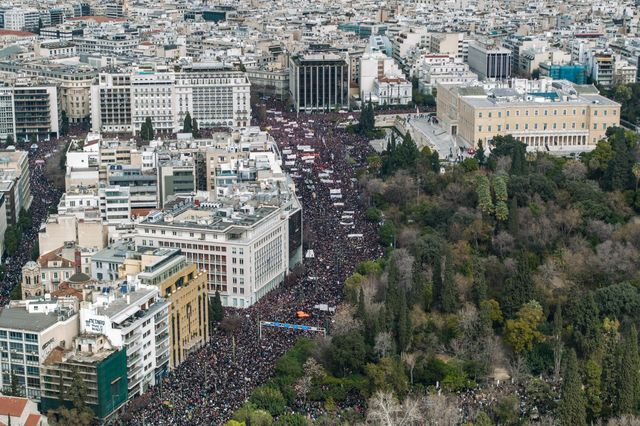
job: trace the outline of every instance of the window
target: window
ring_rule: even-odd
[[[23,340],[23,333],[19,332],[15,332],[11,331],[10,334],[10,339],[15,340]]]
[[[489,118],[492,118],[492,112],[489,112],[488,115]]]

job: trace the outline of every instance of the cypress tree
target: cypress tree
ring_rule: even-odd
[[[573,322],[574,328],[573,336],[576,346],[583,356],[591,355],[601,344],[602,335],[600,318],[599,317],[599,310],[594,298],[593,293],[591,291],[577,303]]]
[[[617,333],[614,329],[612,332],[607,334],[602,361],[601,397],[602,403],[602,414],[605,416],[616,416],[618,407],[619,391],[618,385],[619,381],[619,374],[621,351]]]
[[[586,426],[586,401],[581,382],[578,370],[576,353],[572,348],[567,353],[562,394],[558,408],[558,418],[560,426]]]
[[[211,300],[209,304],[210,308],[209,318],[210,322],[220,322],[224,317],[224,310],[222,305],[219,291],[216,291],[213,300]]]
[[[411,332],[409,324],[408,313],[408,309],[407,305],[406,294],[402,290],[400,298],[400,303],[397,322],[397,346],[400,352],[404,351],[408,347],[411,336]]]
[[[445,271],[443,284],[441,301],[442,309],[445,313],[454,313],[458,308],[459,302],[459,298],[457,285],[454,279],[453,262],[450,254],[447,254],[445,261]]]
[[[360,287],[359,295],[356,313],[356,318],[357,318],[364,322],[362,323],[366,322],[367,317],[366,312],[365,301],[365,297],[364,292],[362,287]]]
[[[192,120],[192,134],[194,138],[195,138],[199,137],[199,130],[198,123],[195,117]]]
[[[442,289],[443,285],[442,274],[442,259],[440,255],[437,255],[434,260],[433,265],[432,275],[433,289],[432,288],[433,299],[437,304],[441,304]]]
[[[620,415],[625,414],[634,414],[637,410],[637,399],[638,367],[638,357],[637,332],[634,326],[625,336],[619,368],[619,380],[618,385],[619,395],[617,399],[617,404],[616,414]]]
[[[473,297],[475,304],[479,308],[482,301],[487,299],[487,287],[485,271],[484,265],[482,263],[479,258],[475,258],[473,266],[473,285],[472,289]]]
[[[189,111],[187,112],[184,119],[182,132],[185,133],[191,133],[193,129],[191,116]]]
[[[519,221],[518,212],[517,199],[514,197],[512,197],[509,204],[508,230],[511,235],[515,237],[518,235],[519,227]]]

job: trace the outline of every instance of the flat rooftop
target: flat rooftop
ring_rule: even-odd
[[[30,313],[23,307],[6,307],[0,311],[0,328],[39,332],[44,331],[58,322],[58,316],[54,313],[49,314],[39,313]]]

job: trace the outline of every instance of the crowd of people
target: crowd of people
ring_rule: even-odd
[[[28,159],[32,200],[29,212],[31,216],[31,226],[27,229],[21,229],[21,238],[16,251],[4,259],[5,273],[0,290],[0,305],[5,306],[8,302],[11,291],[21,279],[21,270],[25,263],[31,260],[34,246],[38,241],[38,233],[41,223],[46,220],[51,204],[57,204],[62,194],[62,190],[52,185],[46,174],[46,160],[53,156],[55,150],[64,149],[60,139],[40,140],[37,144],[26,143],[17,144],[17,149],[28,151]]]
[[[382,256],[375,225],[365,220],[354,171],[365,162],[370,149],[366,138],[334,129],[343,116],[338,113],[298,117],[291,113],[281,113],[270,109],[265,125],[278,144],[281,151],[290,152],[284,166],[295,179],[297,193],[303,203],[304,243],[304,273],[297,274],[248,309],[226,309],[226,316],[239,316],[242,325],[236,330],[226,332],[220,327],[213,329],[209,343],[192,355],[160,383],[130,403],[120,420],[130,424],[174,425],[207,424],[222,424],[245,402],[254,388],[266,382],[272,373],[277,359],[292,347],[298,337],[312,333],[263,327],[261,340],[258,325],[260,320],[306,324],[331,330],[331,313],[313,308],[320,304],[335,306],[343,299],[342,284],[359,262]],[[344,210],[354,219],[346,225],[340,223]],[[311,313],[311,318],[298,319],[294,313],[299,310]],[[304,155],[297,149],[301,144],[308,147]]]

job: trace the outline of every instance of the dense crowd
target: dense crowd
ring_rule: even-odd
[[[21,278],[21,270],[25,263],[31,259],[33,249],[38,240],[38,233],[41,223],[46,220],[49,209],[52,204],[57,204],[62,194],[61,189],[54,187],[46,176],[46,162],[53,154],[55,150],[63,149],[60,139],[52,139],[48,141],[42,140],[37,143],[37,148],[31,149],[29,143],[24,143],[16,148],[28,151],[31,195],[33,196],[30,211],[32,222],[30,229],[22,229],[20,242],[16,252],[4,259],[6,272],[0,287],[0,305],[7,305],[11,291]]]
[[[309,117],[269,110],[266,125],[282,151],[291,151],[285,166],[295,179],[297,192],[302,201],[305,242],[304,272],[299,274],[249,308],[242,310],[227,309],[226,316],[239,316],[242,322],[238,331],[225,333],[221,328],[213,329],[210,342],[191,356],[158,385],[132,402],[120,419],[130,424],[174,425],[209,424],[222,424],[242,405],[254,388],[266,382],[272,373],[276,360],[287,351],[304,332],[264,328],[259,340],[258,325],[260,320],[301,323],[330,329],[331,319],[328,313],[313,308],[319,304],[336,305],[343,299],[342,288],[344,280],[354,269],[359,262],[381,256],[375,225],[365,220],[355,177],[356,168],[364,164],[370,149],[365,138],[336,130],[336,123],[345,120],[344,114],[327,114]],[[353,225],[340,224],[343,211],[353,212]],[[311,318],[301,320],[294,316],[299,309],[311,313]],[[296,148],[300,145],[310,146],[304,154]]]

